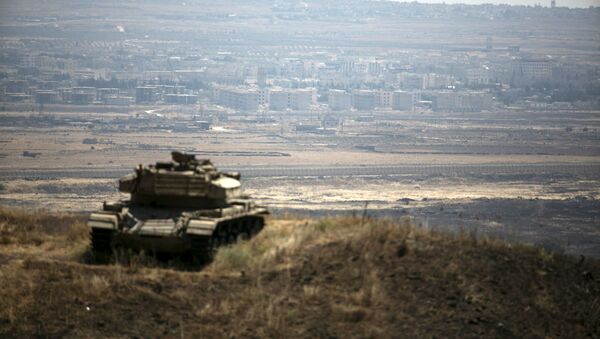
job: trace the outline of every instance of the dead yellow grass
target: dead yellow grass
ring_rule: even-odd
[[[51,237],[63,237],[67,241],[78,241],[88,237],[88,231],[83,221],[83,216],[79,215],[59,213],[53,213],[43,210],[28,210],[17,208],[13,208],[0,206],[0,244],[33,245],[41,245],[47,239]]]
[[[254,238],[220,249],[212,263],[200,272],[176,270],[165,266],[146,265],[142,257],[111,265],[86,265],[81,262],[79,254],[87,248],[87,232],[77,227],[51,228],[57,216],[37,211],[35,218],[22,214],[2,217],[22,225],[48,225],[34,229],[44,241],[35,247],[25,240],[20,248],[15,241],[0,247],[0,337],[10,335],[25,337],[39,336],[104,337],[126,336],[163,337],[314,337],[396,337],[459,336],[469,332],[478,337],[529,336],[596,335],[600,319],[600,292],[593,280],[600,272],[596,261],[578,264],[571,258],[524,246],[511,246],[492,239],[477,239],[474,234],[441,234],[413,226],[408,219],[388,220],[364,218],[270,219],[263,231]],[[528,308],[526,320],[514,309]]]
[[[278,220],[274,222],[253,239],[219,249],[210,271],[216,274],[224,274],[242,271],[258,272],[266,270],[283,269],[294,264],[293,259],[304,251],[308,251],[315,247],[341,240],[348,246],[359,247],[366,259],[377,256],[371,252],[380,249],[381,245],[385,247],[401,245],[403,251],[407,250],[406,242],[430,233],[411,227],[408,217],[395,221],[389,220],[348,217],[349,218],[326,218],[316,221],[312,220],[294,219]]]

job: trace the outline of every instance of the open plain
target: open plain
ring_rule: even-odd
[[[92,113],[80,114],[56,112],[43,114],[18,113],[6,114],[0,120],[2,132],[2,157],[0,161],[0,202],[5,205],[44,207],[54,210],[89,211],[100,208],[102,201],[122,198],[116,189],[116,179],[129,172],[138,164],[148,164],[168,159],[171,149],[191,152],[210,159],[220,168],[241,171],[245,190],[277,213],[316,215],[361,214],[365,209],[369,214],[395,217],[408,215],[430,228],[491,234],[515,241],[540,244],[552,249],[569,253],[600,256],[600,241],[598,225],[600,214],[600,148],[599,144],[600,112],[570,112],[422,113],[375,112],[371,115],[339,114],[344,127],[333,135],[299,132],[292,128],[297,122],[320,118],[315,116],[274,115],[265,123],[243,116],[216,121],[210,130],[202,131],[181,129],[178,124],[192,118],[184,112],[163,108],[160,116],[145,116],[136,111],[129,113]]]

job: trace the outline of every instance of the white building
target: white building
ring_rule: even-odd
[[[265,88],[260,88],[257,90],[258,96],[258,104],[264,106],[268,106],[269,104],[269,89]]]
[[[284,110],[288,109],[297,110],[310,110],[312,105],[316,104],[316,89],[312,88],[289,89],[279,88],[274,88],[270,90],[269,97],[269,108],[272,110]]]
[[[288,91],[284,89],[280,88],[272,88],[269,92],[269,109],[277,111],[285,110],[291,106],[291,99]]]
[[[394,91],[392,99],[392,107],[394,110],[405,111],[413,111],[415,103],[415,95],[413,92],[399,91]]]
[[[423,75],[423,83],[422,87],[425,89],[440,89],[447,88],[455,84],[454,78],[448,75],[431,73]]]
[[[213,87],[213,100],[220,105],[242,111],[255,111],[258,109],[259,101],[259,90],[255,88],[220,87],[220,86]]]
[[[471,68],[466,70],[466,80],[467,84],[472,86],[483,85],[488,85],[493,82],[492,78],[492,74],[490,70],[487,66],[484,66],[479,68]]]
[[[360,74],[364,74],[367,73],[368,67],[368,63],[366,62],[358,62],[354,64],[354,68],[353,69],[354,73]]]
[[[368,65],[367,72],[372,75],[379,75],[381,74],[383,70],[383,66],[381,62],[377,61],[371,61],[373,62],[369,62]]]
[[[352,93],[352,104],[355,109],[360,110],[372,110],[376,107],[378,92],[371,90],[354,90]]]
[[[492,97],[490,93],[484,92],[438,92],[433,94],[433,109],[436,111],[448,111],[471,112],[479,112],[483,110],[489,110],[492,105]]]
[[[536,82],[550,79],[552,75],[552,66],[549,60],[541,59],[520,59],[514,61],[511,66],[510,79],[508,79],[512,85],[519,86]]]
[[[526,77],[537,79],[548,79],[552,75],[552,71],[550,62],[546,60],[528,59],[524,59],[519,62],[518,65],[520,67],[519,71]]]
[[[377,107],[384,108],[391,108],[392,106],[392,102],[393,92],[389,91],[383,91],[383,90],[378,93]]]
[[[291,97],[291,108],[294,110],[310,110],[311,106],[316,103],[316,89],[312,88],[303,88],[294,90],[290,93]]]
[[[348,110],[352,108],[352,103],[351,94],[343,90],[330,89],[328,93],[328,104],[330,109],[335,111],[342,110]]]

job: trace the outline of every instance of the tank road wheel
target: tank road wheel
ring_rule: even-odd
[[[211,238],[211,247],[213,251],[213,253],[217,251],[217,250],[221,244],[222,243],[220,238],[216,237],[212,237],[214,238]]]
[[[264,218],[260,217],[254,217],[249,220],[251,225],[250,228],[250,236],[254,236],[260,232],[264,227]]]
[[[243,220],[237,220],[233,222],[233,225],[231,229],[231,233],[232,241],[233,243],[237,242],[242,232],[243,224]]]
[[[219,239],[219,244],[222,245],[228,245],[232,244],[235,240],[235,234],[233,230],[234,224],[230,221],[226,221],[222,223],[221,223],[217,226],[217,230],[216,235]]]
[[[236,220],[230,220],[224,225],[226,236],[226,242],[228,245],[233,244],[237,240],[238,228],[238,221]]]
[[[244,218],[244,219],[240,221],[241,226],[240,231],[238,235],[238,240],[248,240],[250,239],[252,235],[253,223],[253,219],[251,218]]]
[[[216,250],[215,243],[211,237],[190,236],[191,244],[191,248],[190,250],[193,262],[198,263],[206,263],[210,262],[213,258]]]
[[[112,251],[114,231],[109,229],[100,229],[92,228],[91,235],[91,249],[93,256],[93,260],[100,261],[106,261],[111,255]]]
[[[101,229],[97,229],[93,228],[91,232],[91,243],[92,251],[100,253],[110,253],[111,251],[114,232],[113,230]]]
[[[245,226],[238,234],[237,237],[237,242],[244,241],[245,241],[249,240],[250,236],[249,232],[247,230]]]

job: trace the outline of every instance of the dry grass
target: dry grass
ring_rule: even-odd
[[[474,337],[570,336],[597,335],[600,322],[600,290],[594,280],[600,273],[599,262],[591,260],[578,264],[575,259],[525,246],[510,246],[492,239],[476,239],[475,235],[434,233],[411,225],[409,219],[389,220],[362,218],[327,218],[316,220],[289,219],[269,220],[266,228],[254,238],[219,250],[213,263],[200,272],[188,272],[145,265],[143,258],[112,265],[86,265],[75,259],[88,243],[81,239],[79,228],[48,226],[36,229],[43,241],[42,246],[30,246],[31,242],[24,242],[26,250],[18,251],[15,241],[0,248],[0,324],[0,336],[66,336],[77,337],[130,336],[173,337],[317,337],[339,336],[383,338],[387,337],[462,336],[469,332]],[[12,219],[22,225],[57,225],[51,221],[67,217],[48,215],[46,221],[39,210],[34,217],[10,214]],[[50,257],[34,248],[52,249]],[[77,245],[63,248],[70,240]]]
[[[67,241],[78,241],[88,237],[88,231],[85,225],[83,216],[79,215],[58,213],[53,213],[43,210],[27,210],[0,206],[0,244],[33,245],[40,245],[49,238],[58,236],[65,237]]]
[[[376,256],[371,252],[380,250],[382,244],[384,248],[399,245],[406,251],[406,242],[423,235],[427,232],[411,227],[408,217],[397,221],[377,219],[350,218],[326,218],[315,221],[296,219],[277,220],[277,227],[268,227],[252,240],[238,243],[219,249],[211,268],[211,273],[222,274],[242,271],[257,272],[274,270],[289,267],[297,256],[318,246],[342,240],[345,246],[355,247],[363,253],[366,259]]]
[[[352,218],[327,218],[316,221],[287,219],[278,221],[276,227],[267,227],[256,239],[221,249],[209,270],[213,276],[240,277],[250,285],[242,294],[234,294],[221,303],[219,314],[227,318],[238,318],[243,314],[244,329],[255,326],[260,329],[258,336],[285,336],[295,332],[306,322],[316,322],[336,333],[349,326],[353,328],[352,337],[387,337],[396,330],[389,323],[389,310],[396,310],[401,318],[407,318],[409,322],[437,319],[440,323],[448,322],[458,314],[464,314],[463,322],[480,326],[484,319],[479,313],[497,312],[495,303],[511,293],[518,304],[532,305],[543,329],[536,332],[512,332],[526,334],[570,333],[559,326],[549,324],[567,308],[572,309],[574,305],[591,304],[591,309],[580,314],[586,325],[578,328],[583,332],[597,333],[599,301],[581,299],[577,296],[561,297],[561,286],[572,285],[570,279],[542,280],[527,271],[536,267],[570,265],[571,259],[524,245],[512,245],[496,239],[480,238],[474,233],[443,234],[412,226],[409,219],[391,220]],[[477,336],[494,336],[506,326],[507,318],[487,326],[493,328],[492,335],[480,330]],[[426,328],[417,331],[417,326],[408,332],[418,336],[430,336]],[[227,336],[244,336],[236,326]],[[438,334],[454,333],[460,326],[447,326],[447,331]],[[512,322],[527,324],[527,319],[513,316]],[[310,309],[319,311],[316,317],[305,314]],[[400,285],[390,281],[396,279],[398,273],[402,275]],[[474,308],[457,311],[465,303]],[[498,289],[497,285],[511,284],[516,286]],[[525,260],[513,268],[515,260]],[[512,312],[507,302],[507,316]],[[319,320],[319,314],[326,318]]]

